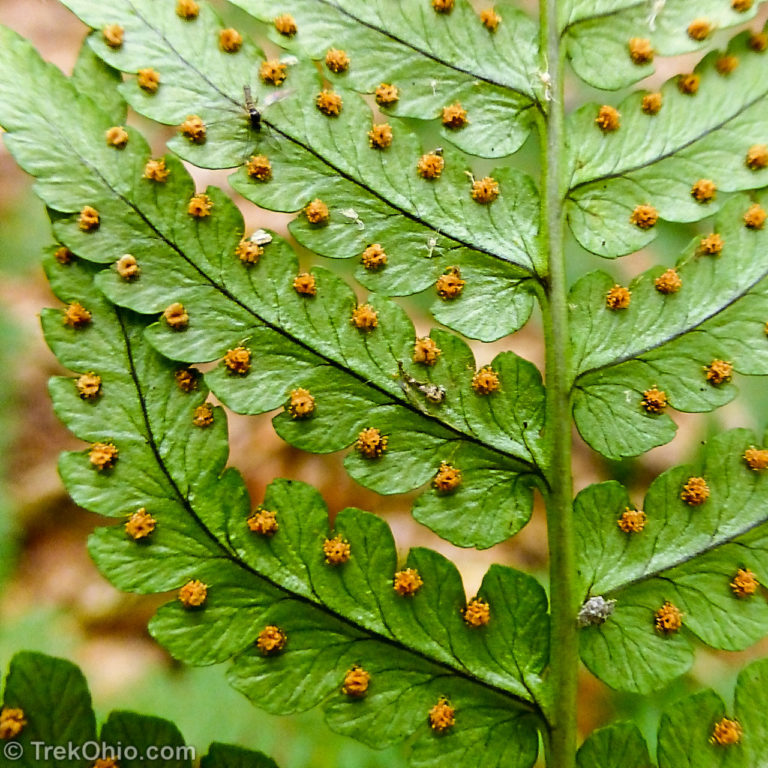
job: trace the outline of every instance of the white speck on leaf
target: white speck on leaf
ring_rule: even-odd
[[[272,235],[267,232],[263,229],[258,229],[249,237],[250,241],[260,246],[262,246],[271,243],[273,239]]]
[[[360,230],[365,229],[365,225],[356,210],[352,208],[341,209],[340,212],[341,214],[355,223]]]

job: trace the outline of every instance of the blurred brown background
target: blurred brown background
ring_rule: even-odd
[[[41,338],[38,317],[41,307],[55,305],[39,266],[39,250],[51,240],[42,204],[32,194],[30,181],[16,166],[0,141],[0,379],[0,466],[6,466],[0,494],[0,576],[5,579],[0,596],[0,664],[4,669],[13,652],[27,647],[65,656],[82,665],[92,686],[97,707],[103,713],[116,706],[132,707],[176,719],[189,740],[201,747],[212,739],[231,740],[270,751],[284,768],[404,765],[400,748],[377,753],[329,733],[317,713],[295,718],[273,718],[256,711],[226,686],[221,669],[182,670],[147,636],[146,623],[160,600],[118,593],[99,575],[86,554],[87,533],[104,521],[71,504],[55,471],[59,451],[82,447],[54,418],[46,390],[47,378],[63,373]],[[342,467],[342,455],[314,456],[296,451],[276,438],[267,415],[258,418],[230,417],[231,462],[244,473],[255,504],[260,500],[266,485],[273,477],[297,478],[318,486],[333,512],[353,505],[381,514],[392,525],[400,550],[416,545],[430,546],[452,558],[459,565],[469,595],[473,595],[490,563],[501,562],[546,576],[546,531],[540,503],[532,521],[513,541],[483,552],[453,548],[411,520],[408,497],[379,497],[351,481]],[[576,487],[614,477],[628,484],[638,504],[651,478],[695,449],[697,441],[723,426],[765,426],[768,419],[764,380],[742,382],[746,396],[713,416],[676,415],[681,427],[677,439],[638,460],[616,464],[603,462],[577,440]],[[584,732],[619,714],[637,716],[650,732],[664,701],[695,683],[715,684],[727,691],[743,659],[768,653],[767,644],[743,654],[720,655],[702,652],[691,677],[649,701],[613,694],[585,673],[583,677],[581,717]],[[0,0],[0,22],[28,37],[46,58],[70,73],[86,28],[54,0]],[[600,266],[624,280],[659,260],[672,264],[691,231],[668,233],[657,242],[654,252],[642,252],[613,265],[573,249],[568,262],[574,276]],[[540,329],[533,323],[509,341],[474,347],[481,363],[507,347],[542,365]],[[289,217],[268,213],[240,200],[250,227],[265,226],[284,231]],[[655,83],[692,66],[695,56],[659,62]],[[228,189],[224,174],[196,170],[199,186],[216,183]],[[569,102],[602,98],[573,82],[568,92]],[[226,722],[213,720],[213,712],[227,711]],[[429,327],[428,317],[415,317],[418,326]],[[162,147],[163,133],[157,132],[156,144]]]

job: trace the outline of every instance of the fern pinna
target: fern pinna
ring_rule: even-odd
[[[240,768],[277,768],[274,761],[262,754],[233,745],[214,742],[197,763],[192,763],[197,753],[173,723],[163,719],[127,711],[112,711],[98,729],[87,684],[80,669],[69,661],[33,652],[18,652],[10,662],[4,688],[4,707],[0,716],[0,738],[4,740],[3,765],[42,766],[77,766],[98,765],[102,768],[113,768],[118,765],[128,768],[168,766],[172,768],[190,768],[198,763],[203,768],[220,768],[236,766]]]
[[[9,29],[0,32],[0,116],[5,145],[36,180],[57,240],[45,257],[47,275],[64,307],[43,314],[48,344],[76,377],[54,379],[50,388],[58,415],[90,448],[61,457],[61,475],[77,503],[123,522],[92,535],[91,556],[118,588],[141,593],[179,591],[151,622],[151,632],[175,657],[195,665],[231,660],[230,682],[264,709],[283,714],[323,704],[330,726],[376,747],[407,739],[414,766],[532,766],[540,756],[551,767],[641,768],[651,763],[645,738],[633,724],[616,724],[590,735],[576,756],[576,677],[579,659],[608,686],[645,695],[689,670],[696,645],[742,650],[768,634],[767,452],[761,436],[735,429],[712,438],[694,464],[669,469],[652,482],[640,507],[617,481],[589,486],[572,501],[571,423],[590,447],[609,460],[636,456],[675,437],[671,410],[708,413],[733,399],[735,374],[768,375],[768,254],[766,33],[752,29],[723,33],[756,17],[760,1],[541,0],[538,24],[508,1],[477,9],[464,0],[234,0],[236,27],[196,0],[64,0],[91,29],[72,77],[66,78]],[[355,481],[384,495],[418,490],[413,517],[458,546],[485,548],[508,539],[528,523],[537,491],[546,501],[550,556],[548,590],[531,576],[498,564],[488,571],[478,595],[466,596],[456,567],[435,552],[417,548],[399,562],[391,531],[381,519],[353,508],[339,512],[331,529],[322,499],[306,484],[278,480],[254,504],[228,458],[225,412],[209,402],[209,391],[234,412],[255,415],[279,409],[274,430],[292,446],[319,453],[347,450],[344,464]],[[655,759],[660,768],[762,765],[768,744],[762,713],[767,669],[759,663],[742,672],[732,707],[708,690],[672,704],[662,719]],[[295,242],[319,256],[354,260],[354,280],[371,293],[363,301],[343,278],[321,267],[302,272],[295,246],[272,231],[247,232],[236,204],[219,188],[198,191],[182,160],[202,168],[233,168],[232,189],[262,208],[296,214],[288,228]],[[690,242],[674,266],[654,266],[624,286],[603,270],[579,277],[567,294],[564,249],[614,258],[641,250],[670,224],[685,225]],[[594,89],[625,90],[652,72],[654,57],[709,50],[693,71],[680,72],[655,91],[633,90],[617,105],[589,103],[565,115],[562,79],[568,66]],[[546,342],[545,388],[538,367],[509,351],[480,366],[462,336],[484,342],[502,340],[526,324],[537,305]],[[161,157],[126,120],[126,108],[176,129]],[[441,326],[422,336],[394,298],[422,293],[432,297],[431,314]],[[541,152],[535,178],[525,171],[525,151],[538,141]]]

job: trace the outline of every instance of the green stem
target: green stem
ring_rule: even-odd
[[[550,564],[551,641],[549,681],[551,699],[547,763],[550,768],[572,768],[575,764],[578,655],[576,618],[577,606],[574,535],[572,518],[571,417],[568,378],[569,339],[565,266],[563,248],[564,213],[561,165],[564,153],[563,58],[558,27],[557,0],[540,0],[541,46],[544,68],[549,77],[549,110],[542,122],[542,241],[548,255],[549,275],[542,302],[546,346],[547,438],[551,451],[551,465],[548,475],[550,491],[547,501],[547,518]]]

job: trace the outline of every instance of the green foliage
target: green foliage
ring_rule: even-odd
[[[700,81],[696,94],[682,92],[680,76],[668,80],[661,89],[662,106],[658,114],[648,114],[642,109],[644,92],[634,91],[618,106],[622,127],[614,132],[602,132],[595,122],[600,105],[588,104],[571,114],[567,130],[569,137],[567,216],[576,239],[589,250],[604,257],[616,257],[641,249],[656,237],[656,228],[642,229],[629,220],[637,205],[653,205],[662,220],[673,222],[696,222],[713,215],[733,192],[763,187],[768,179],[768,170],[748,168],[745,160],[749,148],[762,140],[756,126],[768,120],[768,84],[764,79],[766,52],[751,49],[748,32],[733,38],[726,52],[711,52],[694,70]],[[713,200],[698,201],[691,191],[700,179],[714,181],[718,188]],[[721,56],[736,56],[739,65],[729,75],[720,74],[717,68]],[[717,110],[701,105],[717,104]]]
[[[233,684],[269,712],[300,712],[325,700],[330,726],[378,747],[420,732],[413,748],[415,765],[442,765],[446,759],[472,758],[467,739],[486,741],[504,755],[511,738],[520,752],[520,765],[531,765],[537,752],[534,715],[541,707],[541,673],[547,654],[546,597],[534,578],[501,566],[491,568],[478,595],[493,607],[494,622],[474,629],[461,616],[467,602],[458,572],[450,562],[430,550],[413,550],[402,567],[416,569],[425,583],[412,598],[398,595],[392,587],[397,563],[392,534],[384,522],[360,510],[346,509],[336,517],[333,534],[328,528],[328,511],[314,489],[297,482],[275,481],[261,505],[276,514],[279,528],[272,538],[254,533],[249,526],[250,502],[239,474],[223,468],[228,454],[224,411],[216,407],[210,427],[194,426],[194,414],[208,393],[201,381],[193,392],[182,392],[174,375],[179,367],[159,356],[144,339],[146,320],[106,303],[92,283],[94,269],[78,262],[63,266],[51,258],[48,262],[49,281],[62,300],[78,299],[92,313],[92,323],[80,331],[63,325],[61,311],[49,310],[42,316],[47,340],[61,361],[78,371],[100,370],[102,394],[96,401],[82,400],[71,378],[53,379],[50,388],[58,416],[83,440],[114,442],[120,451],[112,469],[96,470],[87,451],[63,455],[59,471],[76,502],[105,515],[124,517],[143,507],[158,521],[147,541],[132,539],[122,525],[101,529],[91,538],[90,551],[97,565],[121,589],[144,593],[174,590],[195,579],[209,586],[204,610],[188,610],[178,599],[162,607],[150,625],[151,633],[179,659],[195,664],[212,664],[236,656],[229,676]],[[439,738],[424,724],[429,709],[446,696],[461,716],[451,734]],[[341,693],[346,673],[358,664],[372,676],[371,693],[361,702]],[[267,626],[279,626],[289,639],[284,653],[274,656],[260,652],[253,644]],[[350,543],[350,562],[334,567],[325,560],[324,543],[335,534]]]
[[[578,768],[590,768],[595,765],[604,768],[646,768],[650,763],[647,746],[644,738],[637,727],[633,724],[627,723],[619,723],[594,731],[581,747],[577,755],[577,762]]]
[[[423,86],[437,80],[432,101],[443,105],[449,93],[465,105],[485,104],[476,121],[485,148],[497,146],[484,129],[499,120],[483,114],[500,88],[441,64],[433,55],[421,62],[430,71],[423,82],[411,68],[416,43],[405,46],[369,28],[361,38],[360,27],[351,16],[334,16],[326,5],[309,2],[302,4],[309,25],[320,14],[323,25],[338,23],[339,45],[379,52],[385,59],[372,61],[368,76],[356,66],[331,84],[343,97],[342,114],[330,120],[315,107],[315,97],[324,84],[312,62],[304,59],[290,66],[287,84],[301,94],[268,107],[262,119],[267,130],[254,132],[243,109],[243,86],[249,84],[262,103],[276,90],[253,77],[263,59],[262,52],[246,43],[236,57],[201,55],[222,24],[205,6],[193,25],[177,17],[170,3],[158,7],[147,0],[117,9],[87,0],[67,4],[95,29],[114,22],[125,28],[125,44],[116,52],[95,36],[89,42],[106,62],[129,73],[150,65],[163,75],[163,86],[151,98],[131,79],[121,89],[132,108],[160,122],[178,126],[190,113],[190,103],[209,128],[205,142],[198,144],[177,136],[168,145],[181,157],[201,167],[226,168],[240,166],[255,149],[269,157],[275,182],[255,182],[242,167],[232,179],[234,189],[263,208],[297,212],[314,198],[321,198],[332,209],[329,226],[317,228],[300,216],[289,228],[298,241],[318,253],[335,258],[357,258],[370,243],[384,242],[391,259],[385,268],[371,273],[360,266],[357,274],[365,287],[387,295],[405,295],[426,289],[449,267],[458,267],[471,287],[460,301],[471,305],[465,312],[441,308],[439,320],[471,337],[490,341],[517,330],[528,318],[533,303],[530,275],[544,265],[536,240],[537,199],[533,179],[508,167],[493,173],[507,192],[491,207],[478,206],[470,197],[470,184],[462,157],[445,147],[445,170],[439,180],[410,182],[420,151],[418,139],[401,120],[389,117],[396,139],[387,151],[372,150],[367,135],[372,123],[369,106],[347,87],[372,91],[385,75],[396,78],[406,61],[409,73]],[[412,94],[399,100],[397,110],[424,115],[424,98]],[[509,90],[503,89],[504,97],[491,111],[504,110],[503,130],[509,130]],[[501,278],[510,285],[496,298],[482,287]],[[471,306],[491,299],[497,311],[489,314]],[[517,85],[529,62],[508,74]],[[511,148],[518,147],[525,134],[512,139]],[[272,15],[268,4],[256,11]],[[306,18],[296,10],[298,24]],[[520,95],[513,95],[514,104],[520,105]],[[531,35],[528,21],[522,31]]]
[[[110,299],[140,312],[159,312],[173,300],[181,302],[192,319],[187,330],[180,334],[161,321],[148,331],[156,348],[173,359],[191,362],[215,359],[240,344],[259,352],[259,365],[246,377],[233,377],[221,369],[208,375],[215,394],[236,411],[253,414],[272,410],[285,403],[291,390],[302,387],[316,393],[318,416],[298,423],[278,416],[276,426],[281,436],[304,450],[327,452],[350,446],[363,428],[374,426],[392,437],[389,449],[381,461],[347,459],[351,474],[359,481],[383,493],[401,493],[429,483],[443,460],[457,465],[463,473],[462,488],[454,495],[439,495],[431,488],[417,505],[418,519],[459,545],[487,547],[508,537],[526,523],[531,511],[531,481],[535,482],[536,462],[543,463],[539,434],[543,417],[543,392],[536,368],[511,353],[502,353],[492,364],[502,378],[501,391],[483,399],[472,391],[473,356],[466,344],[457,337],[435,330],[432,335],[442,352],[437,364],[429,368],[411,363],[416,332],[400,307],[385,299],[369,299],[379,314],[379,326],[372,334],[359,331],[348,322],[356,303],[351,289],[335,275],[316,269],[317,296],[310,299],[297,294],[292,285],[299,266],[289,245],[275,236],[257,266],[241,264],[234,252],[245,230],[240,212],[219,190],[207,190],[215,206],[211,220],[198,220],[185,213],[194,188],[182,164],[170,157],[165,161],[171,176],[166,184],[156,185],[140,176],[150,150],[133,129],[127,148],[117,151],[105,144],[102,136],[111,123],[90,103],[52,127],[46,121],[47,108],[28,90],[8,82],[9,98],[19,113],[6,119],[12,149],[25,137],[16,157],[26,170],[39,176],[38,191],[49,206],[63,213],[81,208],[59,199],[59,184],[48,175],[52,165],[79,182],[81,200],[99,209],[101,221],[98,231],[85,233],[78,228],[78,214],[56,215],[55,235],[83,258],[98,262],[114,262],[114,241],[139,261],[142,278],[126,283],[113,268],[99,275],[99,285]],[[443,403],[431,403],[420,393],[406,386],[398,371],[401,362],[413,377],[445,388],[447,395]],[[452,511],[466,499],[482,499],[485,513],[471,530],[457,525]],[[8,34],[7,55],[20,62],[31,54],[25,43]],[[76,98],[70,84],[39,62],[57,81],[51,88],[61,101]],[[77,154],[59,153],[51,135],[66,130]],[[426,443],[415,445],[410,433],[426,434]],[[39,114],[39,122],[26,119],[31,109]],[[97,158],[84,144],[99,148]]]
[[[611,686],[638,692],[652,691],[688,669],[693,659],[693,636],[715,649],[742,650],[768,634],[768,606],[759,594],[739,596],[731,584],[740,569],[749,569],[764,584],[768,578],[765,534],[767,477],[748,467],[743,454],[758,442],[748,430],[731,430],[715,437],[708,445],[700,464],[672,468],[658,477],[649,488],[643,507],[647,521],[641,533],[623,532],[616,523],[632,505],[625,489],[615,482],[590,486],[577,497],[575,507],[581,560],[580,579],[584,592],[616,600],[615,611],[608,622],[582,629],[582,658],[591,670]],[[653,633],[654,613],[669,601],[684,613],[682,634]],[[695,506],[683,500],[684,487],[692,476],[705,479],[710,495],[703,504]]]
[[[0,117],[8,147],[48,208],[56,239],[77,255],[66,264],[49,247],[44,264],[53,290],[68,307],[43,313],[45,338],[60,361],[78,375],[99,375],[98,393],[86,393],[76,379],[56,377],[49,388],[59,418],[92,449],[63,455],[60,473],[76,503],[124,523],[100,529],[89,540],[92,558],[117,588],[138,593],[179,592],[151,619],[150,633],[178,659],[198,666],[228,661],[230,683],[269,713],[297,713],[321,704],[330,727],[376,748],[406,740],[415,766],[504,766],[532,768],[542,743],[550,765],[644,768],[650,761],[644,738],[633,725],[617,724],[593,733],[575,758],[576,642],[586,667],[611,687],[641,694],[656,690],[690,669],[697,644],[742,651],[768,634],[765,472],[768,458],[754,434],[733,429],[710,440],[698,464],[674,467],[652,481],[641,512],[618,482],[597,483],[580,492],[571,515],[570,412],[585,442],[609,460],[635,456],[672,440],[677,427],[666,411],[710,412],[735,398],[734,374],[767,375],[766,231],[758,215],[767,206],[765,53],[748,31],[735,34],[725,53],[709,52],[696,69],[697,89],[674,77],[661,88],[661,110],[643,109],[644,92],[630,92],[616,111],[590,103],[563,119],[562,59],[587,83],[605,89],[623,88],[651,73],[651,56],[707,49],[710,32],[752,19],[760,3],[690,2],[543,1],[542,51],[536,43],[537,25],[507,2],[481,20],[467,2],[320,0],[235,0],[270,40],[268,53],[234,34],[209,6],[152,0],[64,0],[92,30],[71,79],[43,61],[22,37],[0,28]],[[228,455],[226,411],[207,402],[211,393],[230,410],[250,416],[272,412],[276,434],[299,449],[320,454],[348,450],[343,464],[357,482],[382,494],[414,493],[413,517],[458,546],[485,548],[509,539],[529,522],[536,490],[547,503],[551,559],[549,596],[534,577],[500,565],[491,566],[476,597],[466,596],[457,567],[436,552],[419,547],[400,560],[387,523],[355,508],[330,515],[314,488],[276,479],[255,509]],[[726,709],[712,691],[673,704],[661,723],[658,768],[757,765],[766,738],[758,718],[764,663],[743,672],[737,691],[738,744],[718,744],[713,730]],[[651,244],[659,222],[699,224],[673,271],[653,266],[622,289],[603,271],[582,276],[566,295],[559,235],[566,221],[585,250],[612,259]],[[289,235],[315,255],[356,261],[354,276],[368,297],[322,266],[301,274],[300,249],[273,232],[248,233],[240,210],[220,188],[199,192],[183,161],[208,169],[233,168],[232,189],[264,209],[294,214]],[[539,305],[548,349],[545,390],[538,367],[509,350],[482,366],[464,338],[495,342],[524,326]],[[162,177],[147,171],[155,152],[132,126],[122,147],[109,144],[106,131],[125,122],[126,103],[138,114],[181,129],[170,139]],[[438,327],[424,337],[394,298],[428,292]],[[515,155],[535,129],[543,149],[541,179],[529,177]],[[461,103],[468,123],[446,126],[442,109]],[[376,147],[368,131],[386,119],[392,144]],[[398,99],[377,99],[382,115],[371,110],[382,82],[397,85]],[[362,256],[375,243],[388,254],[374,269]],[[328,66],[328,49],[345,50],[349,66]],[[274,16],[291,13],[298,31],[276,28]],[[214,751],[203,766],[241,758]],[[97,228],[83,220],[84,206],[98,210]],[[155,87],[141,81],[149,67],[160,77]],[[340,98],[321,110],[324,89]],[[124,253],[134,258],[137,271],[126,274]],[[73,301],[91,314],[73,319]],[[404,595],[403,568],[415,593]]]
[[[707,378],[707,369],[715,359],[730,362],[736,372],[749,375],[768,374],[768,350],[764,319],[768,317],[766,243],[768,231],[746,229],[742,218],[751,201],[741,194],[727,203],[715,220],[713,229],[723,240],[722,254],[712,256],[702,252],[702,236],[696,236],[675,265],[683,287],[675,294],[661,294],[654,283],[666,269],[656,266],[638,275],[629,286],[632,295],[630,307],[615,311],[606,306],[606,295],[615,282],[604,272],[589,273],[575,284],[571,291],[573,353],[574,417],[581,435],[593,448],[609,458],[635,456],[673,439],[677,426],[666,413],[648,413],[642,406],[644,392],[656,387],[665,392],[670,406],[683,412],[704,412],[716,409],[735,398],[736,386],[729,380],[716,382]],[[759,193],[754,199],[765,205],[766,193]]]
[[[579,77],[597,88],[614,89],[625,87],[651,74],[655,70],[652,61],[639,63],[634,62],[629,53],[629,41],[633,38],[643,38],[649,41],[656,55],[671,56],[706,49],[711,43],[709,34],[702,40],[693,39],[688,32],[689,25],[698,18],[708,21],[714,31],[743,23],[755,17],[762,0],[748,4],[752,7],[737,10],[730,3],[719,0],[697,0],[694,7],[688,0],[670,0],[644,3],[633,0],[566,0],[560,4],[560,20],[565,33],[565,46],[571,62]]]
[[[193,765],[194,749],[186,746],[183,737],[174,724],[166,720],[125,711],[113,711],[98,730],[86,680],[78,667],[66,660],[33,652],[20,652],[11,660],[3,691],[3,725],[6,718],[21,727],[18,733],[11,731],[3,734],[4,764],[35,768],[85,767],[92,765],[97,758],[112,758],[126,768],[142,766],[171,766],[175,768],[189,768]],[[277,768],[276,764],[263,754],[231,745],[213,743],[201,760],[202,768],[222,768],[229,765],[238,768]]]
[[[658,768],[729,768],[743,765],[758,768],[763,762],[768,744],[765,722],[761,709],[766,697],[765,686],[768,681],[768,664],[763,660],[751,664],[740,673],[735,691],[733,707],[728,707],[714,690],[706,690],[683,698],[668,706],[662,717],[658,733],[657,758]],[[645,741],[637,727],[628,723],[617,723],[592,733],[579,750],[577,761],[578,768],[597,766],[601,768],[647,768],[651,763]],[[742,731],[738,742],[727,740],[734,727]]]

